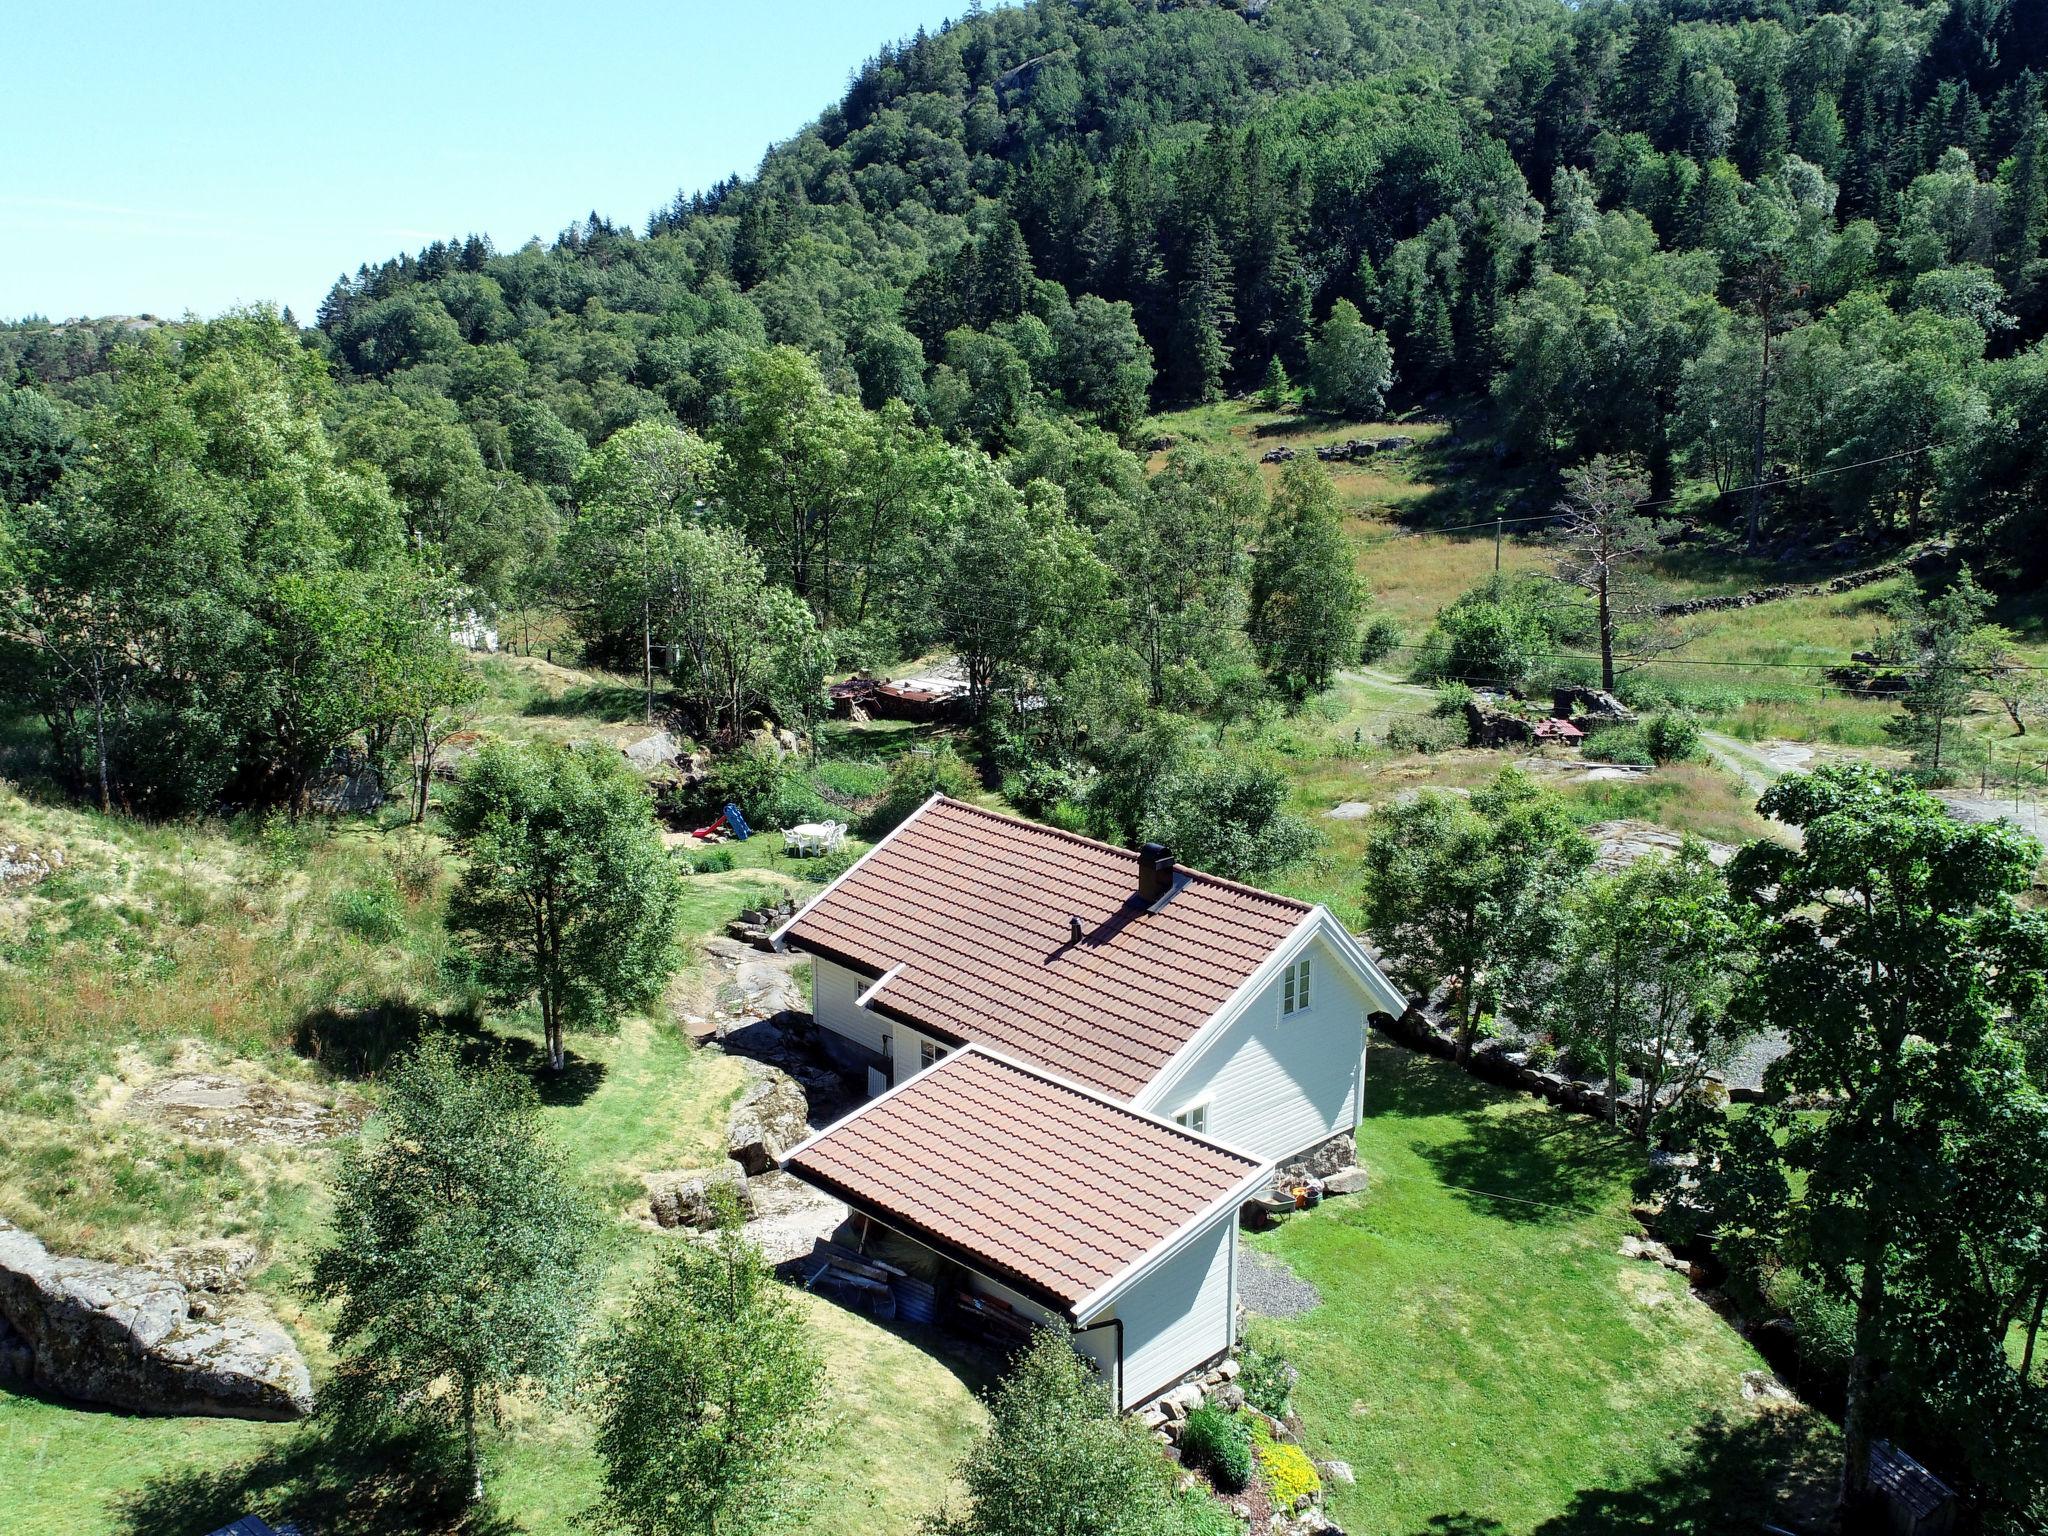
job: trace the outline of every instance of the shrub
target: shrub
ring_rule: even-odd
[[[404,926],[396,885],[380,884],[371,887],[341,892],[333,898],[332,909],[337,926],[358,939],[371,943],[388,943],[399,937]]]
[[[773,751],[751,746],[718,759],[697,788],[696,798],[705,817],[717,814],[726,803],[736,804],[751,826],[757,829],[772,830],[824,818],[827,806],[796,759],[778,757]]]
[[[1391,721],[1385,734],[1385,743],[1391,750],[1427,754],[1454,749],[1467,744],[1468,732],[1464,721],[1434,715],[1426,716],[1397,716]]]
[[[1667,710],[1651,716],[1643,725],[1643,743],[1651,759],[1659,765],[1688,760],[1697,755],[1701,741],[1701,728],[1696,718],[1688,712],[1680,710]]]
[[[862,855],[854,849],[842,847],[836,851],[797,861],[797,872],[803,879],[822,884],[830,881],[846,871]]]
[[[736,866],[734,856],[730,848],[716,847],[696,853],[690,860],[692,872],[699,875],[729,872]]]
[[[416,830],[401,836],[395,849],[388,857],[398,888],[408,901],[416,903],[425,900],[435,892],[442,878],[443,867],[439,851],[431,840]]]
[[[1028,814],[1041,817],[1048,808],[1064,800],[1076,800],[1085,785],[1085,774],[1073,767],[1060,762],[1028,762],[1006,774],[1003,781],[1004,795]]]
[[[891,766],[883,798],[864,821],[864,833],[878,839],[903,821],[934,793],[942,792],[955,797],[971,796],[978,784],[972,769],[947,746],[934,751],[907,753]]]
[[[1441,612],[1417,659],[1417,672],[1432,679],[1480,681],[1511,688],[1523,686],[1549,657],[1556,639],[1549,625],[1547,596],[1538,583],[1497,576],[1458,598]]]
[[[1639,724],[1609,726],[1589,734],[1582,750],[1582,755],[1590,760],[1623,765],[1649,766],[1654,762],[1644,738],[1644,728]]]
[[[1299,1374],[1284,1356],[1247,1343],[1240,1351],[1240,1384],[1249,1405],[1274,1418],[1285,1419],[1291,1411],[1291,1393]]]
[[[1258,1465],[1277,1509],[1293,1510],[1305,1495],[1319,1494],[1321,1489],[1320,1477],[1311,1459],[1301,1447],[1291,1443],[1274,1441],[1261,1435],[1257,1450]]]
[[[1359,658],[1361,664],[1370,666],[1379,663],[1402,645],[1404,634],[1397,622],[1386,614],[1376,614],[1367,619],[1360,633]]]
[[[1466,683],[1454,680],[1443,683],[1436,689],[1432,715],[1444,719],[1462,719],[1467,705],[1473,703],[1477,697],[1475,691]]]
[[[1803,1275],[1785,1271],[1771,1287],[1772,1299],[1782,1306],[1792,1322],[1803,1358],[1816,1366],[1836,1373],[1845,1370],[1855,1350],[1855,1312],[1853,1304],[1829,1293]]]
[[[1184,1423],[1179,1444],[1183,1463],[1206,1473],[1217,1488],[1225,1492],[1239,1492],[1247,1485],[1254,1467],[1250,1434],[1245,1424],[1219,1407],[1208,1405],[1193,1411]]]

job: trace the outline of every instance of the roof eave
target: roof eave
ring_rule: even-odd
[[[809,912],[827,899],[845,882],[850,879],[906,828],[926,814],[935,803],[944,798],[942,791],[934,793],[873,845],[864,855],[826,885],[771,935],[770,943],[778,951],[785,949],[785,937]]]

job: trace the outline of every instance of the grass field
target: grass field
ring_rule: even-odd
[[[1323,1304],[1297,1319],[1258,1322],[1255,1337],[1284,1351],[1302,1373],[1295,1397],[1312,1453],[1350,1462],[1357,1484],[1334,1489],[1332,1515],[1357,1536],[1580,1536],[1637,1531],[1738,1532],[1772,1513],[1810,1513],[1825,1493],[1831,1432],[1803,1410],[1761,1412],[1743,1398],[1742,1373],[1763,1368],[1756,1354],[1669,1271],[1618,1254],[1639,1154],[1599,1126],[1478,1083],[1448,1064],[1375,1043],[1359,1156],[1374,1178],[1370,1193],[1288,1218],[1278,1231],[1253,1239],[1321,1290]]]

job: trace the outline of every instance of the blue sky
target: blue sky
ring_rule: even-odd
[[[5,6],[9,85],[0,115],[0,317],[201,312],[262,299],[290,305],[306,321],[337,274],[440,238],[485,232],[504,250],[555,232],[592,209],[636,227],[677,192],[753,171],[769,143],[793,134],[843,91],[851,70],[883,44],[965,11],[967,0],[604,0],[583,4],[360,1],[340,6],[188,0],[10,0]]]

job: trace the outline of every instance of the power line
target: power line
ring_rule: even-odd
[[[1829,660],[1805,662],[1731,660],[1675,657],[1637,657],[1617,654],[1616,661],[1627,661],[1632,666],[1656,665],[1665,666],[1721,667],[1740,669],[1777,669],[1826,670],[1862,664],[1853,661]],[[1960,663],[1937,663],[1929,665],[1885,665],[1883,670],[1900,674],[1915,674],[1952,671],[1977,672],[1987,669]],[[1546,651],[1529,653],[1539,659],[1601,660],[1597,652]],[[2048,664],[2003,663],[1998,670],[2017,671],[2048,671]],[[1402,642],[1390,648],[1409,651],[1423,651],[1430,648],[1417,642]]]
[[[1928,452],[1933,445],[1929,444],[1867,460],[1819,469],[1728,488],[1717,493],[1722,496],[1731,496],[1752,490],[1767,489],[1886,463]],[[1561,515],[1555,511],[1544,514],[1493,518],[1469,524],[1419,528],[1405,531],[1436,534],[1494,529],[1501,525],[1555,521]],[[1682,498],[1674,496],[1635,503],[1634,509],[1674,504]]]

